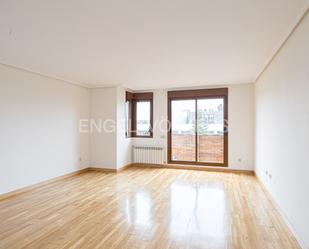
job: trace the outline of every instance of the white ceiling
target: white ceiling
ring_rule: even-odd
[[[253,82],[288,35],[308,7],[308,0],[52,0],[48,1],[44,0],[0,0],[0,62],[43,74],[92,87],[116,85],[121,84],[136,90],[147,89],[205,85],[243,83]]]

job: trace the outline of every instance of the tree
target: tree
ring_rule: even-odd
[[[207,120],[206,115],[207,117],[206,110],[198,110],[197,127],[198,136],[199,135],[207,135],[209,129]],[[192,133],[195,133],[195,124],[193,124],[192,127]]]

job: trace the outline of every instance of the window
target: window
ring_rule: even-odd
[[[136,104],[136,136],[150,136],[151,134],[151,126],[150,122],[151,108],[151,102],[149,101],[137,101]]]
[[[227,105],[228,91],[226,87],[219,89],[210,89],[183,91],[174,91],[168,92],[168,117],[170,124],[170,128],[168,136],[168,163],[193,164],[215,166],[227,166],[228,154],[227,140],[228,138],[227,127],[226,127],[228,115],[227,110]]]
[[[126,137],[152,137],[153,135],[152,129],[153,123],[153,93],[135,93],[127,92],[126,95]]]

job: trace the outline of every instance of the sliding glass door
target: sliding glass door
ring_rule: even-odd
[[[220,163],[220,164],[224,162],[224,117],[223,112],[224,106],[224,102],[222,98],[217,98],[213,99],[200,99],[196,100],[197,102],[197,162],[216,163]]]
[[[187,161],[194,162],[196,159],[196,152],[195,129],[196,105],[195,100],[175,100],[171,102],[172,106],[172,118],[173,122],[171,127],[172,131],[172,159],[176,161]]]
[[[211,89],[211,91],[207,90],[201,90],[201,92],[191,91],[169,92],[169,118],[170,124],[168,148],[169,150],[169,163],[182,163],[219,166],[227,166],[227,90],[223,91],[212,91],[222,89]]]

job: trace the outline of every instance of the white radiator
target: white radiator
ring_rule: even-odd
[[[133,146],[133,162],[136,163],[155,164],[164,164],[164,147],[159,147],[139,146]]]

